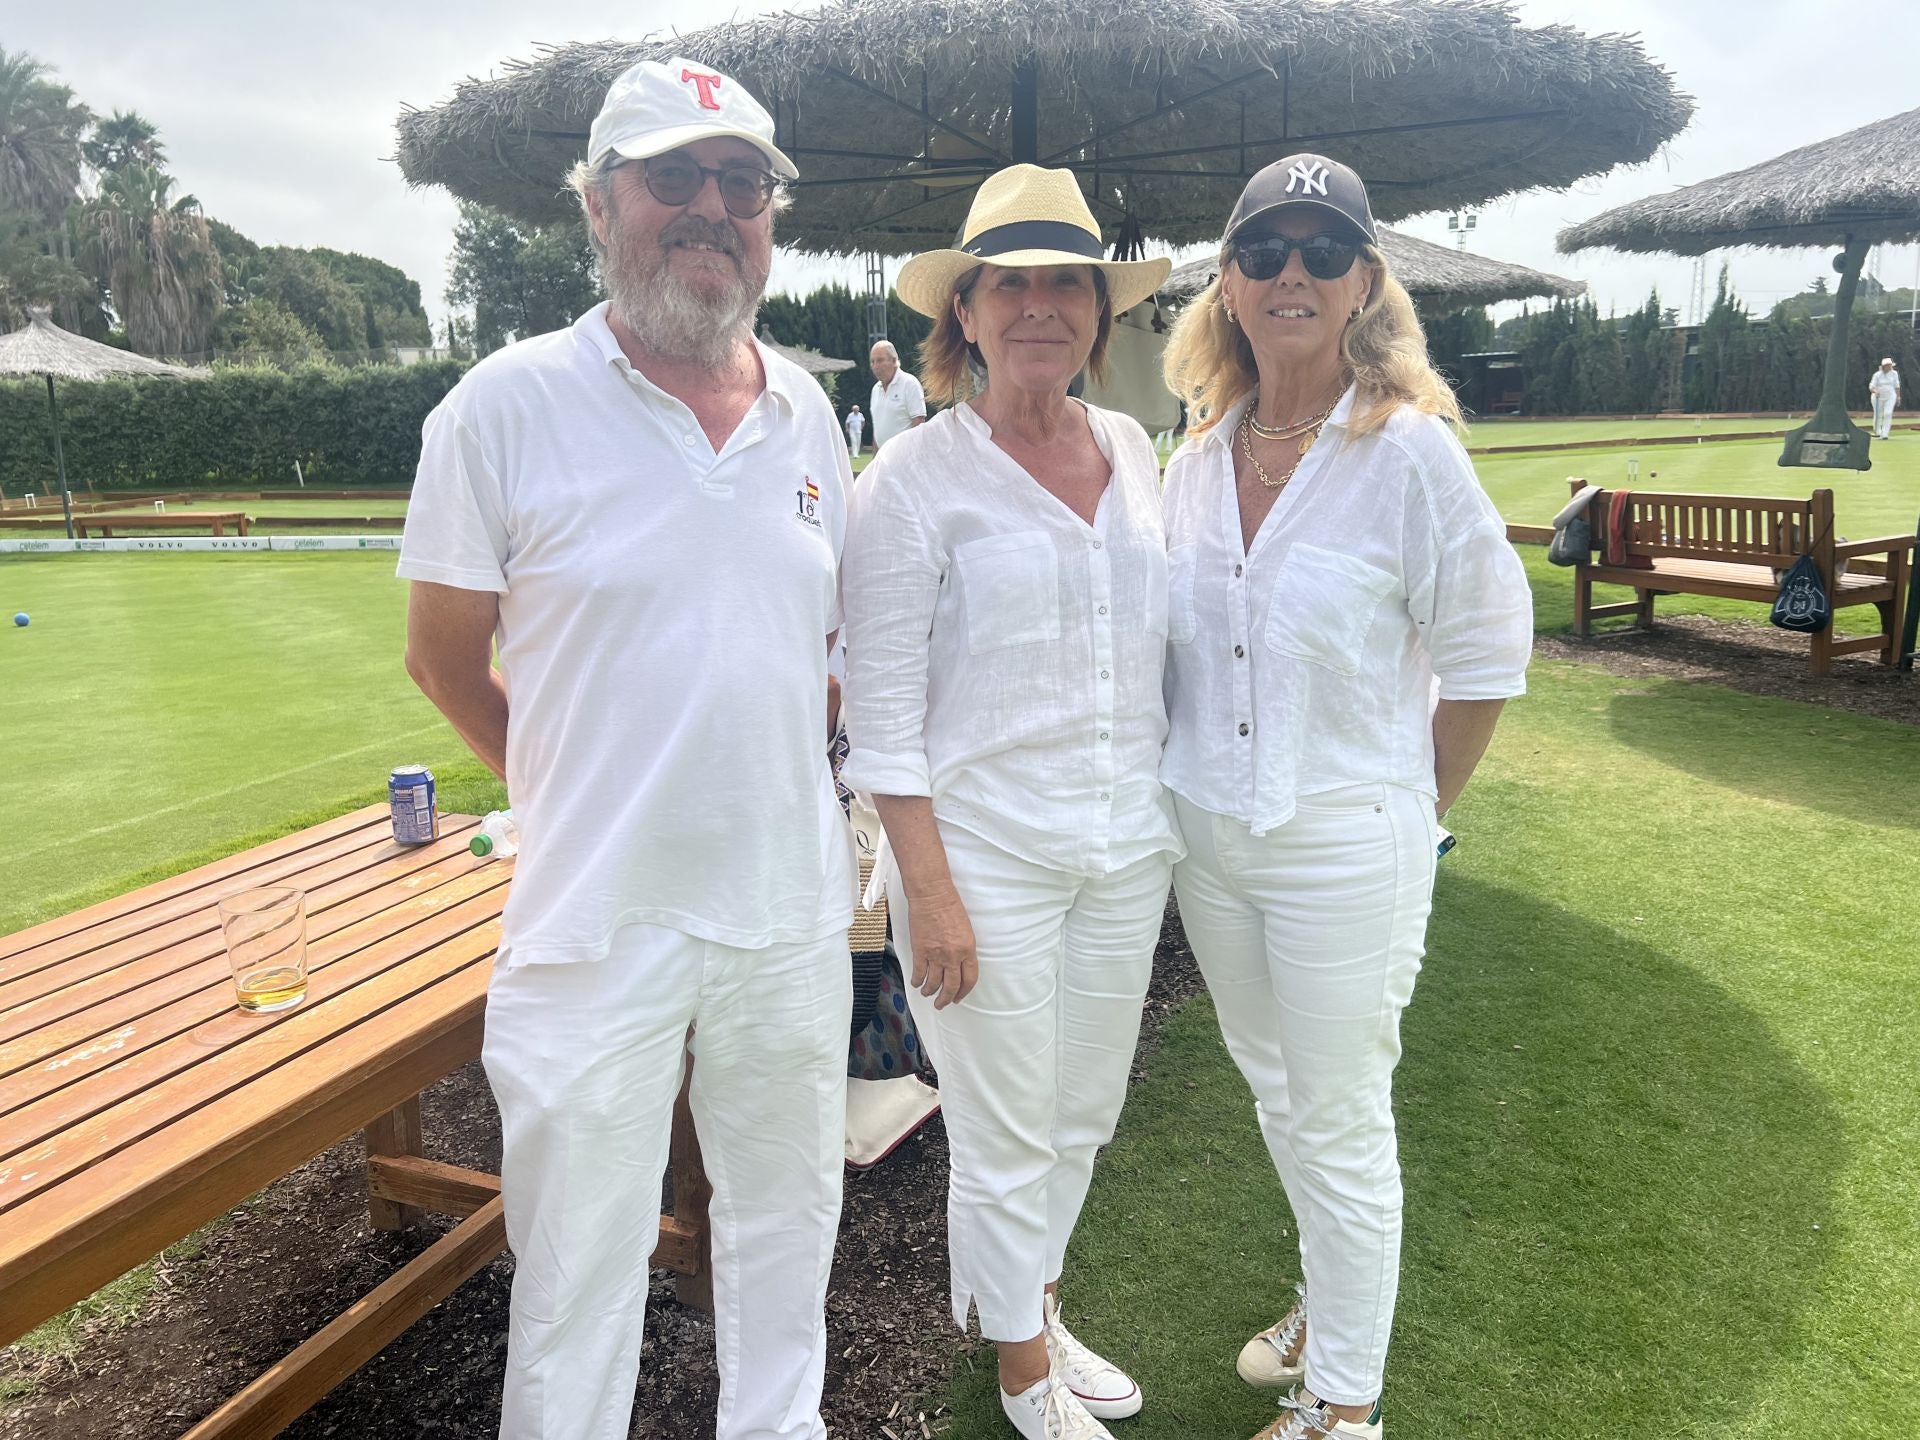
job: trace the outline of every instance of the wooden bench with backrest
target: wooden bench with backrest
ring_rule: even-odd
[[[93,535],[112,539],[115,530],[176,531],[207,531],[210,526],[213,537],[224,537],[230,525],[238,536],[248,536],[250,526],[249,518],[244,511],[213,511],[172,513],[100,513],[84,516],[76,514],[73,522],[76,537],[84,539]]]
[[[1575,633],[1588,636],[1593,619],[1632,614],[1639,629],[1652,629],[1655,597],[1664,594],[1693,594],[1773,604],[1781,574],[1803,555],[1813,555],[1834,610],[1872,604],[1881,617],[1879,634],[1837,639],[1831,626],[1810,636],[1812,673],[1826,675],[1836,655],[1874,651],[1884,666],[1897,663],[1900,627],[1911,570],[1914,536],[1900,536],[1842,543],[1834,534],[1833,491],[1817,488],[1807,500],[1764,497],[1601,490],[1590,500],[1587,513],[1599,561],[1575,566]],[[1634,601],[1594,605],[1591,588],[1597,583],[1633,587]],[[1622,552],[1609,559],[1610,524],[1616,505],[1626,505]],[[1571,478],[1576,496],[1587,482]]]

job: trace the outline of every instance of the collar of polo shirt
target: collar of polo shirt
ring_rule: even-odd
[[[573,325],[577,334],[600,353],[607,363],[640,380],[649,390],[664,394],[641,373],[635,370],[607,323],[611,303],[603,301],[581,316]],[[755,337],[752,342],[761,355],[767,391],[789,414],[797,411],[795,396],[787,387],[785,373],[771,362],[771,353]]]

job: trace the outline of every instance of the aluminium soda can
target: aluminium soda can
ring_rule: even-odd
[[[389,776],[389,794],[394,840],[401,845],[420,845],[438,839],[438,824],[435,803],[435,783],[433,773],[426,767],[418,764],[395,767]]]

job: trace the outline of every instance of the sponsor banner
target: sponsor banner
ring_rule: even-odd
[[[359,536],[283,536],[147,538],[122,538],[90,540],[0,538],[0,554],[54,554],[84,552],[180,552],[195,553],[237,551],[263,552],[376,550],[399,551],[402,537],[395,535]]]

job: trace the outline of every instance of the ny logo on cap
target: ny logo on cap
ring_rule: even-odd
[[[699,107],[707,110],[718,111],[722,108],[714,93],[722,83],[722,77],[717,74],[700,72],[689,69],[682,69],[679,78],[682,84],[692,83],[697,89]]]
[[[1302,183],[1302,195],[1319,194],[1323,196],[1328,194],[1327,178],[1330,173],[1328,166],[1317,162],[1311,163],[1300,161],[1290,165],[1285,193],[1293,194],[1296,183]]]

